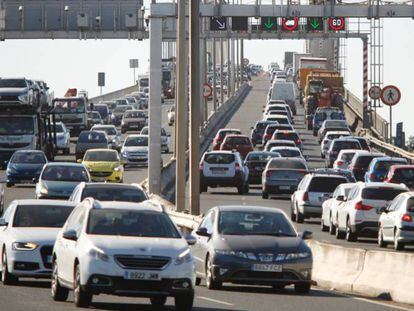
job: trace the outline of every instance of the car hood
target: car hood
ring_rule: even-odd
[[[79,181],[73,181],[75,182],[69,181],[48,181],[42,180],[42,182],[48,190],[49,194],[55,192],[64,192],[70,195],[75,187],[81,182]]]
[[[121,164],[118,162],[102,162],[100,161],[96,162],[92,162],[84,161],[83,164],[89,169],[95,171],[105,171],[107,170],[112,171]]]
[[[15,87],[17,88],[0,88],[0,94],[6,94],[11,93],[15,94],[20,93],[18,94],[23,94],[28,92],[28,88],[22,87],[24,88]]]
[[[125,147],[124,146],[123,151],[130,152],[148,152],[148,147],[146,146],[136,146],[132,147]]]
[[[10,234],[13,238],[14,241],[19,242],[32,242],[37,244],[46,245],[54,245],[56,238],[58,233],[61,228],[28,228],[12,227]]]
[[[176,257],[189,247],[184,239],[156,238],[115,236],[95,235],[88,235],[91,244],[102,250],[108,255],[143,255]],[[112,241],[109,246],[108,240]]]
[[[257,235],[242,235],[238,236],[234,235],[220,235],[215,238],[214,243],[214,247],[217,249],[241,251],[256,253],[260,252],[277,253],[284,253],[295,252],[303,242],[302,238],[296,237],[280,237]]]

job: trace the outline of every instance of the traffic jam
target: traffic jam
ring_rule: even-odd
[[[380,248],[392,246],[397,251],[414,244],[414,193],[409,191],[414,185],[414,167],[403,158],[391,157],[371,149],[366,139],[355,135],[353,124],[348,124],[344,114],[343,79],[336,73],[320,69],[323,59],[301,58],[298,72],[290,66],[282,69],[275,62],[269,65],[270,86],[266,102],[258,103],[263,109],[263,117],[251,125],[251,133],[244,133],[238,128],[223,128],[218,131],[210,148],[200,159],[200,193],[208,193],[215,188],[233,188],[240,197],[248,195],[251,188],[261,188],[261,200],[284,198],[290,201],[290,213],[286,214],[276,206],[221,205],[212,207],[204,216],[199,226],[190,233],[183,233],[171,219],[164,206],[149,200],[149,195],[141,185],[123,182],[127,167],[144,167],[148,165],[148,80],[138,83],[137,91],[119,99],[91,104],[87,92],[71,89],[61,98],[49,98],[47,83],[21,78],[0,78],[0,148],[5,177],[1,193],[0,243],[1,249],[1,279],[5,286],[18,284],[21,278],[49,278],[51,298],[55,301],[66,301],[72,291],[75,307],[90,307],[94,296],[102,294],[149,298],[154,309],[159,310],[166,304],[168,296],[174,298],[176,310],[192,310],[197,286],[205,286],[210,290],[221,290],[224,283],[265,286],[280,290],[291,285],[297,294],[308,294],[311,290],[313,257],[306,240],[312,239],[312,232],[305,230],[299,234],[294,223],[301,224],[310,219],[320,221],[321,230],[340,239],[355,243],[360,238],[375,238]],[[311,168],[309,156],[304,154],[305,142],[298,129],[304,127],[312,132],[319,144],[323,167]],[[6,207],[4,193],[22,184],[33,184],[33,199],[20,199],[16,196]],[[169,132],[162,127],[162,152],[169,153]],[[168,108],[168,124],[173,125],[175,107]],[[297,111],[299,107],[305,111],[305,119],[299,118]],[[76,144],[74,151],[69,148],[75,137]]]

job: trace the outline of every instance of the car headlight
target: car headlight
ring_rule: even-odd
[[[28,94],[24,94],[19,96],[18,97],[19,100],[24,102],[28,102],[29,98]]]
[[[257,260],[257,258],[255,254],[254,253],[238,251],[226,250],[215,250],[216,253],[220,255],[231,256],[246,259],[253,260]]]
[[[35,250],[38,246],[36,243],[28,242],[14,242],[12,245],[12,249],[15,251],[31,251]]]
[[[118,165],[120,166],[114,168],[115,173],[116,172],[119,172],[123,170],[123,166],[122,165]]]
[[[190,251],[190,249],[187,249],[181,253],[174,261],[175,266],[176,265],[180,265],[182,264],[191,262],[193,259],[192,255]]]
[[[128,151],[121,151],[121,155],[124,157],[128,157],[129,154]]]
[[[89,251],[89,253],[90,257],[97,260],[101,260],[107,262],[109,261],[109,256],[102,250],[96,247],[92,247]]]
[[[299,252],[297,253],[292,253],[286,254],[285,260],[291,260],[307,258],[311,256],[311,253],[309,252]]]

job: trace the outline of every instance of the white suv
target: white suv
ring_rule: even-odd
[[[173,222],[160,206],[151,203],[103,202],[88,198],[75,208],[59,233],[53,251],[52,259],[53,265],[51,288],[52,298],[56,301],[66,301],[69,290],[73,290],[75,306],[86,307],[91,303],[93,295],[103,294],[124,295],[150,298],[152,304],[157,310],[162,308],[168,296],[175,297],[176,310],[192,310],[195,282],[195,266],[193,257],[187,244],[193,245],[196,241],[191,236],[186,242]]]
[[[347,200],[338,211],[338,215],[336,231],[336,235],[338,239],[346,238],[347,241],[354,242],[361,236],[376,237],[378,232],[378,220],[383,208],[389,204],[396,196],[403,192],[407,192],[408,188],[402,184],[397,184],[377,182],[369,183],[358,182],[350,191]]]

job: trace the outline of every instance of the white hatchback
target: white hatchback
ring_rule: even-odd
[[[193,257],[187,245],[196,243],[195,239],[191,237],[186,241],[163,208],[148,201],[141,203],[115,202],[100,202],[88,197],[74,209],[58,236],[53,251],[53,269],[51,285],[52,298],[57,301],[66,301],[69,290],[73,290],[75,306],[86,307],[91,303],[93,295],[106,294],[124,296],[149,297],[155,309],[161,309],[169,295],[175,297],[176,309],[185,311],[192,310],[195,282],[195,266]]]

